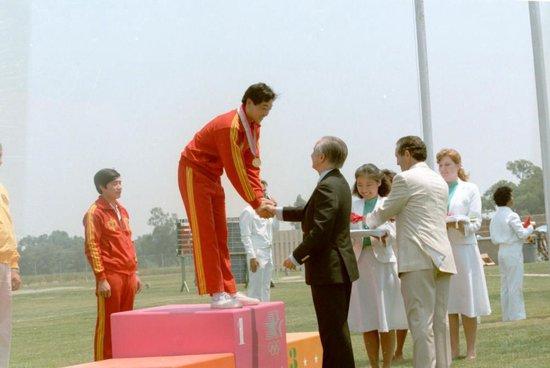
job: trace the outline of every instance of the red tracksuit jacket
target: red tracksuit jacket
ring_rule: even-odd
[[[255,209],[260,205],[263,194],[260,178],[260,169],[251,165],[254,157],[250,149],[243,126],[236,109],[230,111],[215,118],[204,126],[194,137],[182,152],[181,156],[185,164],[203,173],[215,181],[219,180],[224,170],[233,185],[242,198]],[[250,122],[252,132],[258,143],[260,132],[260,125],[254,122]]]
[[[129,224],[129,215],[125,208],[118,203],[117,204],[121,216],[121,220],[119,220],[116,212],[107,201],[100,196],[90,208],[85,215],[83,220],[85,229],[85,253],[96,277],[98,281],[106,278],[105,272],[113,272],[127,274],[131,274],[135,272],[137,268],[137,259],[134,245],[131,238],[131,230]]]

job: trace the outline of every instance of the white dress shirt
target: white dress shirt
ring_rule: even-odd
[[[115,204],[110,203],[110,206],[113,208],[117,215],[119,221],[123,220],[122,219],[122,217],[118,206]]]

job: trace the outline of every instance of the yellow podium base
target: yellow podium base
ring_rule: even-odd
[[[233,354],[207,354],[203,355],[168,356],[160,357],[126,358],[111,359],[95,362],[71,366],[65,368],[236,368]]]
[[[322,368],[322,358],[323,352],[319,334],[318,332],[300,332],[298,333],[287,333],[286,337],[287,341],[288,361],[288,368]]]

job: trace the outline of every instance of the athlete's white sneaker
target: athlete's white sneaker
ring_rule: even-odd
[[[212,309],[225,309],[240,308],[244,305],[238,300],[233,298],[223,291],[222,293],[216,293],[212,296],[212,300],[210,305]]]
[[[239,292],[230,295],[232,299],[237,301],[241,303],[243,306],[247,306],[256,305],[260,303],[260,300],[255,298],[249,297]]]

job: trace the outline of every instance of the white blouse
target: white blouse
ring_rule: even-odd
[[[375,238],[371,238],[372,246],[365,249],[372,248],[375,258],[382,263],[397,262],[397,259],[394,251],[396,235],[395,223],[388,221],[377,228],[385,230],[388,237],[385,244],[381,241]],[[364,208],[364,199],[360,198],[354,198],[352,204],[352,212],[362,216]],[[358,239],[352,239],[354,251],[357,259],[358,259],[363,249],[362,237]],[[374,210],[378,209],[384,202],[386,198],[384,197],[378,197]],[[351,228],[362,229],[362,223],[352,224]]]
[[[449,240],[453,245],[462,244],[476,244],[476,233],[481,227],[482,222],[481,209],[482,209],[480,192],[478,188],[475,184],[463,181],[459,179],[457,187],[449,205],[449,216],[466,216],[471,220],[464,224],[464,233],[452,227],[448,228],[448,234]]]

